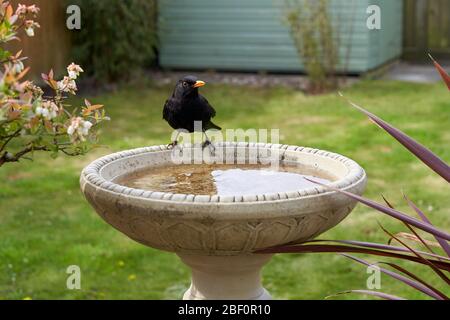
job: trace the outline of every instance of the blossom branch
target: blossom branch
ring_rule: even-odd
[[[0,157],[0,167],[4,165],[5,163],[10,162],[17,162],[26,155],[34,151],[50,151],[47,146],[36,146],[38,147],[33,146],[29,146],[15,154],[12,154],[8,152],[4,152]]]
[[[79,112],[73,111],[69,112],[69,105],[63,103],[69,94],[75,95],[78,90],[76,80],[84,70],[78,65],[72,62],[67,68],[67,75],[61,80],[55,80],[53,70],[41,76],[53,91],[52,95],[44,96],[44,91],[32,82],[22,80],[27,73],[29,69],[24,66],[25,57],[21,57],[21,50],[14,55],[0,46],[1,61],[0,76],[2,83],[0,90],[0,166],[8,162],[17,162],[33,151],[45,151],[52,152],[52,157],[56,157],[59,152],[71,156],[81,155],[90,150],[89,145],[96,142],[96,128],[99,123],[105,120],[109,120],[103,109],[103,105],[93,105],[87,100]],[[20,29],[24,28],[26,34],[30,37],[34,36],[35,29],[41,26],[33,20],[41,10],[34,5],[18,5],[15,12],[9,2],[0,1],[0,43],[4,43],[14,40],[18,40],[17,34]],[[17,146],[21,145],[26,147],[17,151],[9,145]]]

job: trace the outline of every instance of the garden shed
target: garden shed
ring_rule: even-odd
[[[181,0],[159,0],[159,11],[160,64],[163,68],[174,69],[203,69],[281,72],[303,72],[303,67],[290,33],[286,18],[286,0],[192,0],[188,2]],[[400,56],[402,51],[403,0],[330,0],[330,14],[335,22],[334,29],[339,31],[341,66],[339,68],[350,73],[363,73],[376,68]],[[367,8],[371,5],[378,5],[381,10],[381,30],[370,30],[366,23],[368,17]]]

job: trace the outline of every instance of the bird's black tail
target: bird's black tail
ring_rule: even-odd
[[[222,128],[216,125],[211,121],[210,121],[206,124],[205,129],[206,130],[214,129],[218,130],[222,130]]]

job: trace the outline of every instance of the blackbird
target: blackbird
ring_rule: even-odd
[[[200,128],[194,127],[194,122],[201,122],[201,128],[206,139],[202,145],[203,148],[211,144],[206,134],[207,130],[211,129],[222,130],[219,126],[215,125],[211,120],[216,114],[215,110],[203,96],[199,94],[199,87],[205,86],[205,82],[199,80],[194,76],[186,76],[178,81],[172,95],[165,103],[163,111],[163,117],[169,124],[172,128],[178,130],[178,133],[174,141],[168,147],[175,147],[178,142],[177,140],[181,130],[185,130],[191,133],[200,129]]]

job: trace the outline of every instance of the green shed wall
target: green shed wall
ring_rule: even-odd
[[[369,70],[377,67],[386,62],[402,55],[403,45],[403,1],[399,0],[371,0],[369,4],[376,4],[382,9],[382,30],[367,30],[369,35],[370,53],[368,57],[368,68]]]
[[[160,65],[164,68],[234,70],[251,71],[295,72],[303,72],[303,67],[284,19],[285,0],[159,0]],[[340,50],[341,60],[345,66],[340,69],[355,73],[361,73],[374,68],[400,55],[402,50],[402,4],[403,0],[331,0],[331,12],[339,23],[341,31],[340,39],[341,45]],[[378,4],[381,8],[382,30],[368,30],[366,26],[367,8],[370,4]],[[348,63],[346,58],[350,42],[351,48]],[[352,33],[349,28],[353,22]]]

